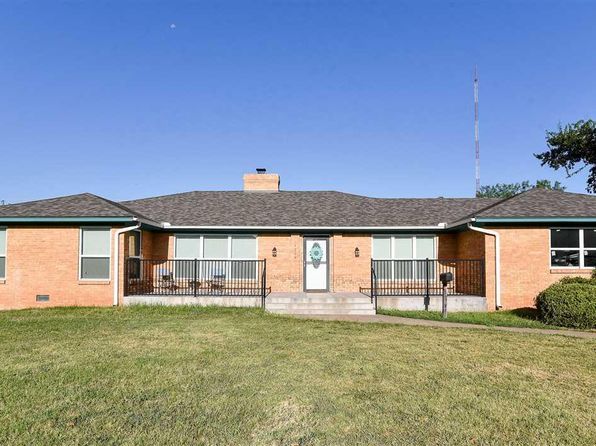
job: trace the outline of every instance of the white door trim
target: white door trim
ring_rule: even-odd
[[[329,292],[330,270],[330,255],[329,251],[330,241],[330,236],[303,236],[303,292]],[[321,263],[326,267],[325,278],[325,288],[319,289],[309,289],[307,285],[308,279],[307,275],[308,271],[307,264],[312,263],[307,260],[308,253],[307,248],[307,242],[313,240],[323,242],[325,245],[324,249],[325,261]]]

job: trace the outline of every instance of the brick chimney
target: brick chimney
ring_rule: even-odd
[[[255,173],[248,173],[243,175],[244,191],[247,192],[279,192],[280,178],[278,174],[268,174],[264,168],[257,168]]]

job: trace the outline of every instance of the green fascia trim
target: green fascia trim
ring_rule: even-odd
[[[131,217],[0,217],[0,223],[51,223],[76,222],[95,223],[118,222],[129,222],[136,221]]]
[[[541,223],[562,222],[577,223],[588,222],[592,222],[596,223],[596,217],[497,217],[493,218],[476,218],[474,222],[481,223],[507,223],[511,222],[520,223]]]

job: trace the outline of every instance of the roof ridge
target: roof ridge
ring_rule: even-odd
[[[94,195],[87,192],[81,192],[83,193],[72,194],[61,196],[57,196],[48,198],[33,200],[25,201],[14,203],[9,203],[2,206],[4,207],[20,205],[23,205],[41,202],[58,199],[68,198],[72,197],[88,195]]]
[[[501,199],[500,200],[485,207],[479,209],[471,213],[466,215],[458,220],[464,220],[470,218],[475,215],[479,215],[484,212],[495,207],[499,206],[505,202],[510,200],[523,194],[528,192],[529,191],[524,191],[515,195]],[[492,198],[490,197],[473,197],[477,199],[480,198]]]
[[[123,200],[118,203],[123,203],[136,202],[146,200],[162,198],[178,196],[196,193],[207,192],[212,192],[216,193],[221,192],[243,192],[241,191],[207,191],[193,190],[191,191],[179,192],[171,194],[165,194],[154,196],[140,198],[128,200]]]
[[[285,194],[291,193],[300,194],[309,194],[330,193],[367,200],[390,201],[395,201],[399,200],[404,201],[429,200],[458,200],[462,201],[489,200],[493,200],[497,198],[485,197],[376,197],[340,191],[334,190],[281,190],[276,193]],[[176,197],[193,194],[224,193],[243,193],[246,191],[240,190],[194,190],[190,191],[169,194],[165,194],[140,198],[119,201],[124,207],[129,203],[172,197]]]
[[[137,216],[139,216],[143,218],[149,220],[154,221],[156,221],[151,218],[148,217],[133,209],[119,203],[103,197],[95,194],[89,193],[85,193],[85,194],[104,201],[111,205],[116,207],[127,212],[130,212],[132,217]]]
[[[543,191],[548,189],[533,187],[532,188],[503,199],[493,204],[481,209],[476,212],[469,215],[464,218],[466,218],[472,215],[479,215],[488,210],[499,206],[506,202],[507,202],[513,199],[532,192],[541,190]]]
[[[484,197],[402,197],[386,198],[368,197],[376,200],[432,200],[458,200],[463,201],[463,200],[467,201],[486,200],[499,200],[498,198]]]
[[[572,192],[571,192],[564,190],[551,189],[538,187],[533,187],[533,188],[523,192],[540,191],[538,192],[555,193],[560,194],[573,195],[585,197],[592,197],[596,198],[596,195],[588,193]]]
[[[193,190],[191,191],[181,192],[170,194],[166,194],[135,199],[119,201],[124,205],[124,203],[137,202],[145,200],[157,199],[191,194],[204,193],[246,193],[242,190]],[[371,199],[376,198],[344,192],[333,190],[301,190],[297,191],[281,190],[278,193],[284,194],[289,193],[333,193]],[[250,190],[251,194],[254,192]],[[257,193],[262,191],[255,191]]]

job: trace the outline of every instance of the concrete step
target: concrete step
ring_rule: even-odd
[[[370,302],[366,303],[343,304],[339,303],[318,303],[296,302],[291,303],[266,303],[266,309],[306,309],[313,308],[336,309],[370,309],[374,307]]]
[[[355,292],[353,293],[272,293],[266,300],[266,310],[273,313],[288,314],[310,314],[347,315],[351,314],[362,315],[370,315],[375,314],[374,306],[369,297]]]
[[[302,297],[298,298],[294,297],[267,297],[265,302],[278,303],[294,303],[298,302],[305,303],[335,303],[348,304],[371,303],[371,299],[368,297],[338,297],[340,298],[332,297],[321,298],[319,297]]]

